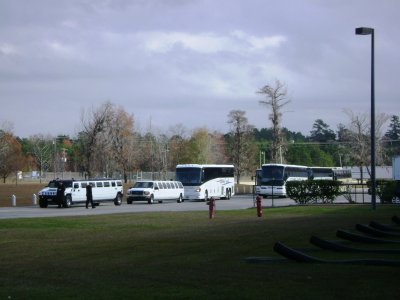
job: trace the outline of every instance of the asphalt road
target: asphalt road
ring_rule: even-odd
[[[86,209],[83,204],[74,205],[69,208],[59,208],[56,206],[50,206],[47,208],[41,208],[38,206],[10,207],[0,208],[0,219],[23,218],[46,217],[73,216],[81,216],[107,214],[124,213],[149,212],[176,211],[203,211],[208,215],[208,206],[205,202],[195,201],[186,201],[182,203],[178,203],[174,201],[161,203],[149,204],[145,202],[135,202],[129,206],[124,200],[122,206],[115,206],[112,202],[103,203],[93,209],[92,208]],[[216,211],[221,210],[233,210],[246,209],[254,207],[253,199],[253,195],[235,195],[229,200],[216,200]],[[274,206],[282,206],[295,205],[295,201],[288,199],[274,199]],[[272,207],[272,199],[263,199],[262,202],[263,207]]]
[[[56,206],[50,206],[47,208],[40,208],[39,206],[7,207],[0,208],[0,219],[24,218],[47,217],[72,216],[81,216],[106,214],[125,213],[150,212],[183,211],[204,211],[208,216],[208,206],[205,202],[195,201],[186,201],[182,203],[178,203],[174,201],[161,203],[149,204],[146,202],[138,202],[128,205],[124,199],[122,206],[116,206],[111,202],[103,203],[93,209],[92,208],[86,209],[84,204],[74,205],[69,208],[59,208]],[[246,209],[255,207],[252,193],[245,195],[235,195],[229,200],[216,200],[216,213],[219,210],[235,210]],[[264,208],[297,205],[294,201],[288,198],[283,198],[273,199],[269,198],[267,199],[262,199],[262,205]],[[369,195],[365,195],[364,199],[360,196],[356,199],[358,203],[370,203],[371,200]],[[347,200],[340,196],[335,201],[335,203],[348,203]]]

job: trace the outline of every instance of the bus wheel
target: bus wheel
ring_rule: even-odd
[[[65,198],[63,205],[64,208],[69,208],[72,204],[72,200],[71,195],[67,195]]]

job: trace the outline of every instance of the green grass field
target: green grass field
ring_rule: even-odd
[[[266,256],[281,257],[273,251],[274,242],[279,241],[317,257],[335,259],[362,257],[400,259],[400,255],[342,254],[318,249],[307,242],[312,234],[328,239],[337,239],[335,235],[337,228],[352,229],[356,223],[368,223],[373,220],[383,223],[391,223],[390,218],[395,214],[400,215],[400,206],[379,206],[375,212],[368,206],[333,205],[329,206],[310,206],[264,209],[264,218],[257,218],[254,209],[235,211],[218,211],[215,219],[208,219],[208,212],[139,213],[82,217],[45,218],[0,220],[0,299],[325,299],[396,299],[399,294],[400,267],[321,264],[308,264],[292,262],[273,262],[266,264],[250,264],[245,262],[245,258],[251,256]],[[382,248],[400,249],[400,244]]]

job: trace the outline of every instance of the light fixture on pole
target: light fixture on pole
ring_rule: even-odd
[[[375,156],[375,114],[375,85],[374,78],[375,80],[374,67],[374,29],[366,27],[360,27],[355,29],[355,35],[371,35],[371,193],[372,199],[371,197],[372,209],[375,210],[376,208],[376,187]]]

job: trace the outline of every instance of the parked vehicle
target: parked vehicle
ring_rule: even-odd
[[[206,165],[192,164],[182,164],[176,166],[176,180],[179,180],[185,186],[184,199],[193,200],[201,200],[206,201],[212,197],[216,199],[229,199],[234,195],[235,189],[234,190],[235,181],[234,174],[235,170],[233,165],[205,164]]]
[[[146,201],[150,204],[152,204],[156,201],[159,203],[169,200],[175,200],[179,203],[183,202],[184,194],[184,188],[181,182],[175,181],[137,181],[133,187],[128,190],[127,195],[127,203],[130,204],[135,201]]]
[[[111,179],[100,179],[78,180],[70,179],[72,180],[54,180],[50,181],[47,187],[39,191],[39,204],[41,208],[45,208],[52,204],[58,204],[56,198],[57,188],[61,182],[65,188],[63,207],[69,207],[74,204],[82,203],[86,203],[86,185],[91,184],[92,186],[93,202],[97,205],[102,202],[112,201],[116,205],[121,205],[123,196],[123,186],[121,180]]]
[[[261,170],[258,170],[257,175],[257,179],[256,194],[263,196],[265,198],[274,195],[278,197],[286,197],[286,182],[291,180],[295,181],[304,180],[308,180],[311,174],[310,169],[305,166],[294,165],[278,164],[263,164]]]

